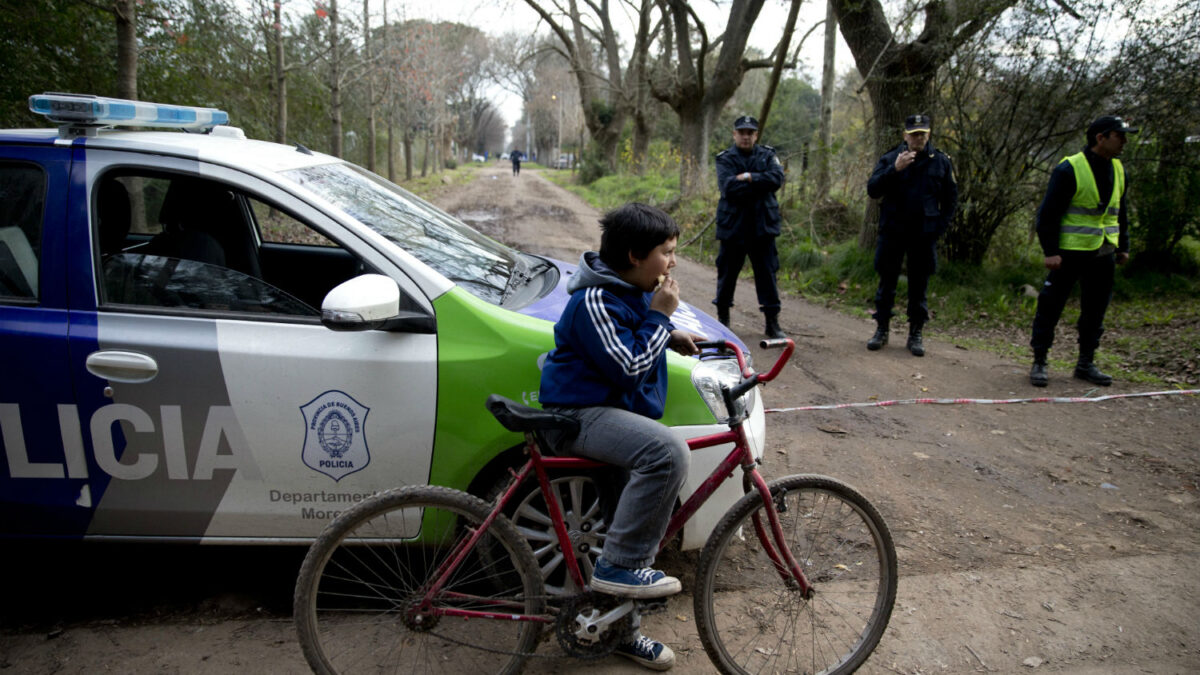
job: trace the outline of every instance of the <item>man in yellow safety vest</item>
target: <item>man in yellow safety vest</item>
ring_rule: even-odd
[[[1034,357],[1029,379],[1032,385],[1042,387],[1048,385],[1047,354],[1052,345],[1056,326],[1072,288],[1078,281],[1081,289],[1081,314],[1077,323],[1079,354],[1073,376],[1101,386],[1110,386],[1113,377],[1100,371],[1094,362],[1094,354],[1104,330],[1103,321],[1112,293],[1115,265],[1124,264],[1130,258],[1126,200],[1127,176],[1118,158],[1127,142],[1127,134],[1139,131],[1129,127],[1121,117],[1107,115],[1095,119],[1087,129],[1087,145],[1082,152],[1064,158],[1052,172],[1047,190],[1037,215],[1037,232],[1044,254],[1044,265],[1049,271],[1038,298],[1031,341]]]

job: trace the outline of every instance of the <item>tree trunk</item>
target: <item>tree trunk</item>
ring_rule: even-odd
[[[340,65],[337,0],[330,0],[329,4],[330,38],[330,78],[329,82],[330,94],[330,115],[331,123],[330,152],[333,156],[341,158],[343,154],[342,137],[342,116],[340,92]]]
[[[837,21],[831,0],[827,0],[821,99],[820,124],[817,163],[817,197],[819,202],[827,197],[830,189],[830,182],[832,143],[832,114],[835,79],[835,68]]]
[[[389,111],[386,130],[387,168],[387,179],[391,182],[395,183],[395,152],[394,123],[394,115]]]
[[[414,172],[412,151],[413,147],[413,140],[411,128],[407,124],[403,136],[403,148],[405,167],[405,181],[412,181]]]
[[[130,100],[138,100],[137,84],[138,54],[136,23],[136,0],[116,0],[114,6],[117,40],[117,97]]]
[[[281,3],[275,3],[273,13],[274,22],[271,28],[274,38],[273,42],[274,62],[273,67],[276,86],[276,142],[281,144],[286,143],[288,118],[287,95],[287,73],[284,62],[285,55],[283,41],[282,14]]]
[[[651,139],[652,131],[645,109],[636,109],[633,115],[633,126],[631,144],[631,158],[632,168],[635,174],[642,175],[645,169],[645,161]]]
[[[688,106],[679,112],[681,143],[681,192],[685,197],[697,194],[707,188],[709,144],[711,119],[704,106]]]
[[[428,171],[430,150],[430,133],[428,128],[423,135],[424,137],[424,149],[421,167],[421,177],[425,177],[428,175]]]
[[[368,75],[366,84],[367,126],[368,137],[367,142],[367,169],[376,173],[376,105],[374,93],[374,75]],[[363,0],[363,18],[364,52],[368,61],[371,57],[371,38],[369,4],[369,0]]]

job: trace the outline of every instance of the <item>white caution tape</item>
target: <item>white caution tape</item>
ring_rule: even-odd
[[[801,411],[832,410],[850,408],[887,407],[901,405],[931,404],[936,405],[985,404],[993,405],[1027,403],[1091,403],[1125,398],[1149,397],[1175,395],[1193,395],[1200,394],[1200,389],[1162,391],[1117,394],[1094,397],[1047,397],[1004,399],[942,398],[923,398],[869,402],[863,402],[778,408],[769,408],[764,411],[766,414]]]

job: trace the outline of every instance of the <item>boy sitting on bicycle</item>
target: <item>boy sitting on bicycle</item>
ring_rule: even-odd
[[[576,418],[582,426],[575,438],[563,438],[559,432],[547,432],[547,439],[560,451],[621,467],[627,477],[608,528],[602,555],[597,561],[591,581],[591,590],[628,598],[645,599],[665,597],[681,590],[680,580],[651,568],[680,488],[688,472],[690,452],[687,444],[657,420],[662,417],[666,394],[666,348],[688,355],[700,352],[693,342],[705,338],[674,328],[669,319],[679,304],[679,286],[668,274],[674,266],[679,227],[663,210],[632,202],[607,213],[600,222],[602,230],[601,251],[582,254],[578,272],[568,284],[571,297],[554,329],[556,347],[547,357],[542,372],[539,399],[545,409]],[[617,652],[658,671],[669,669],[675,660],[671,648],[641,635],[635,614],[633,634],[617,648]]]

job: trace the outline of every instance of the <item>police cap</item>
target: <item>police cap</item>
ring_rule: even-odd
[[[905,120],[905,133],[925,132],[928,133],[931,131],[930,117],[926,115],[921,114],[909,115]]]
[[[759,130],[759,123],[757,119],[748,115],[744,115],[737,118],[734,122],[734,130],[740,130],[744,129]]]

